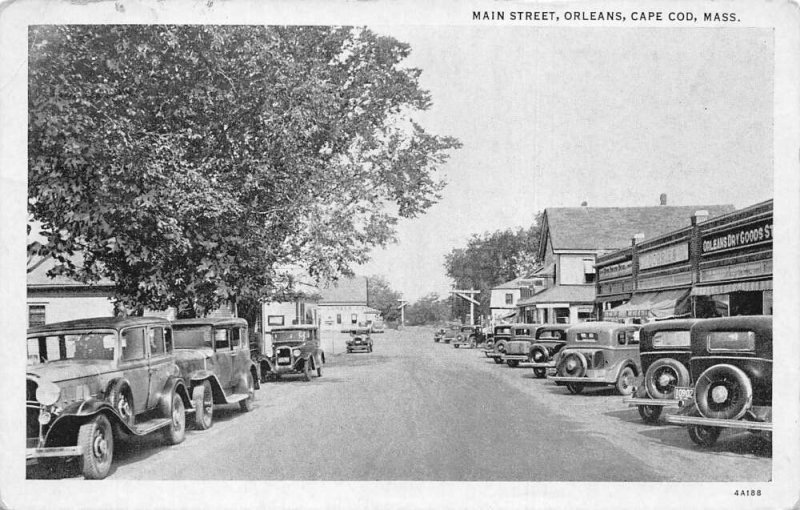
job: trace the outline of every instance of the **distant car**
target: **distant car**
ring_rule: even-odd
[[[27,338],[28,362],[26,396],[26,459],[29,463],[56,457],[77,457],[84,477],[88,479],[101,479],[107,476],[112,465],[115,442],[129,435],[141,436],[161,429],[169,444],[182,443],[185,432],[185,413],[191,402],[173,354],[172,330],[168,320],[152,317],[94,318],[55,323],[29,328]]]
[[[456,336],[455,340],[451,341],[455,349],[464,346],[471,348],[475,348],[479,342],[479,338],[481,335],[479,326],[461,326],[459,331]]]
[[[438,342],[442,341],[446,331],[444,328],[440,328],[435,331],[434,336],[434,342]]]
[[[652,322],[643,326],[639,333],[640,341],[639,347],[642,370],[644,374],[643,383],[636,389],[634,397],[625,399],[624,402],[636,406],[641,417],[646,423],[656,423],[665,407],[678,406],[679,402],[675,397],[675,388],[688,386],[691,382],[689,364],[691,356],[691,327],[697,323],[698,319],[677,319]]]
[[[249,412],[252,408],[259,379],[256,366],[251,359],[248,338],[248,326],[246,320],[239,318],[201,318],[177,320],[172,323],[173,329],[176,361],[181,371],[181,375],[189,386],[195,412],[195,427],[204,430],[212,426],[214,405],[238,403],[242,412]]]
[[[502,359],[509,367],[514,368],[518,367],[521,362],[528,361],[530,347],[535,338],[538,325],[534,324],[520,324],[512,324],[513,339],[507,342],[505,351],[503,354]]]
[[[484,352],[485,356],[493,359],[496,364],[504,364],[503,357],[506,351],[508,342],[512,339],[513,335],[512,325],[496,325],[494,328],[491,345],[486,345]]]
[[[571,393],[578,394],[587,386],[599,386],[608,385],[615,386],[619,393],[626,396],[632,393],[635,381],[641,372],[641,367],[639,355],[638,336],[639,325],[610,322],[587,322],[574,325],[567,330],[567,342],[560,353],[555,376],[549,377],[559,385],[565,385]]]
[[[322,377],[322,368],[325,361],[325,355],[320,346],[318,327],[314,325],[293,325],[276,327],[271,330],[272,344],[271,354],[268,354],[267,346],[262,345],[254,361],[259,365],[262,382],[271,379],[276,380],[284,374],[302,374],[305,381],[310,381],[314,372],[318,377]]]
[[[455,340],[460,332],[460,326],[456,325],[451,325],[446,328],[443,336],[442,337],[442,341],[447,344],[448,344]]]
[[[537,327],[535,339],[530,346],[528,353],[528,359],[523,366],[532,368],[536,378],[544,378],[549,370],[554,370],[557,363],[557,357],[566,343],[567,339],[567,332],[571,325],[567,324],[542,324]]]
[[[700,446],[713,447],[723,428],[745,429],[757,433],[764,433],[770,440],[772,431],[772,374],[773,362],[772,339],[772,316],[737,316],[732,317],[704,319],[693,326],[691,332],[691,342],[692,356],[689,364],[693,387],[675,387],[676,398],[683,403],[680,412],[666,417],[665,422],[687,426],[691,440]]]
[[[371,338],[369,329],[357,328],[358,329],[346,330],[352,337],[346,341],[346,347],[347,353],[360,352],[364,352],[371,353],[373,350],[373,342]]]

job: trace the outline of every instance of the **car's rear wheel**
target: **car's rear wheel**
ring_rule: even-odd
[[[546,368],[533,368],[533,371],[536,378],[545,378],[546,376]]]
[[[660,406],[641,405],[636,407],[640,415],[644,422],[649,423],[657,423],[664,407]]]
[[[712,447],[716,442],[721,432],[719,427],[692,425],[688,425],[688,432],[691,439],[697,445],[705,447]]]
[[[209,381],[203,381],[203,383],[194,387],[192,393],[192,401],[195,412],[194,424],[197,429],[202,430],[206,430],[211,427],[213,420],[213,396],[211,386]]]
[[[635,379],[635,375],[634,371],[630,366],[626,366],[621,370],[616,383],[616,387],[617,391],[620,395],[627,396],[633,392]]]
[[[650,365],[645,373],[644,382],[645,387],[649,396],[655,399],[667,399],[674,398],[674,392],[676,387],[685,387],[690,385],[690,376],[688,371],[684,365],[678,361],[672,358],[663,358],[657,360]]]
[[[572,394],[577,394],[575,395],[582,393],[583,389],[584,389],[584,385],[579,383],[568,383],[566,384],[568,391]]]
[[[161,406],[162,416],[166,417],[170,419],[170,424],[164,430],[164,436],[167,442],[174,445],[182,442],[185,437],[185,407],[183,401],[177,391],[173,391],[171,397],[163,402]]]
[[[582,377],[585,373],[587,366],[587,362],[583,354],[580,352],[574,351],[562,356],[558,364],[557,372],[559,376],[574,377]]]
[[[87,479],[102,479],[107,476],[113,460],[114,440],[111,425],[106,416],[99,414],[89,421],[81,425],[79,429],[77,444],[83,449],[80,459],[83,476]]]
[[[255,392],[254,381],[252,373],[248,372],[246,378],[246,386],[245,390],[249,396],[247,398],[239,402],[240,406],[240,410],[243,412],[250,412],[253,408],[253,404],[255,397]]]

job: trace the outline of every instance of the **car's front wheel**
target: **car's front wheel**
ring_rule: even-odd
[[[546,376],[546,368],[533,368],[533,371],[536,378],[545,378]]]
[[[164,436],[167,442],[174,445],[182,442],[185,437],[185,407],[183,401],[177,391],[173,391],[171,397],[162,404],[161,408],[162,416],[166,417],[170,419],[170,424],[164,430]]]
[[[246,399],[239,401],[241,412],[248,412],[252,410],[255,397],[255,391],[254,382],[252,374],[248,371],[246,378],[246,391],[248,395]]]
[[[519,361],[517,360],[508,360],[506,361],[507,365],[511,368],[515,368],[518,367],[519,363]]]
[[[80,426],[78,434],[78,446],[82,448],[82,453],[80,459],[83,476],[87,479],[102,479],[107,476],[113,459],[114,441],[111,424],[105,416],[100,414]]]
[[[657,423],[663,410],[662,406],[641,405],[636,407],[640,415],[644,422],[650,424]]]
[[[619,394],[625,396],[630,395],[633,391],[635,379],[635,375],[633,369],[629,366],[625,366],[621,371],[618,377],[616,384],[616,388]]]
[[[567,387],[568,391],[572,394],[581,394],[584,388],[584,385],[579,383],[567,383]]]
[[[493,359],[496,364],[501,364],[503,363],[503,359],[499,357],[494,357]]]
[[[194,387],[192,393],[192,401],[195,411],[195,419],[194,424],[197,429],[202,430],[206,430],[211,427],[213,419],[213,398],[211,386],[209,381],[203,381],[203,383]]]

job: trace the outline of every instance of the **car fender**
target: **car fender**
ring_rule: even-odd
[[[227,403],[224,390],[218,378],[214,372],[207,370],[199,370],[192,373],[190,379],[191,390],[192,392],[194,387],[201,384],[205,381],[209,382],[211,386],[213,399],[213,404],[223,404]],[[190,392],[187,389],[187,394]]]
[[[170,377],[163,386],[159,398],[160,403],[158,407],[160,409],[171,406],[171,401],[170,401],[173,391],[177,392],[180,395],[186,409],[193,409],[191,398],[182,378],[177,377]]]
[[[629,366],[633,369],[634,375],[637,379],[640,375],[640,371],[635,361],[631,358],[626,358],[616,363],[613,373],[614,373],[614,382],[618,379],[621,372],[624,368]]]
[[[78,430],[82,424],[99,414],[104,414],[108,418],[112,425],[119,425],[124,432],[133,433],[128,426],[119,416],[111,405],[103,399],[91,398],[86,400],[72,403],[66,406],[52,422],[44,438],[44,447],[70,446],[76,444]]]

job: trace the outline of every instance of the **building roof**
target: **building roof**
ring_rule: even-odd
[[[690,206],[607,207],[590,207],[546,208],[544,218],[543,241],[548,233],[553,250],[616,250],[630,246],[632,237],[641,232],[648,239],[685,227],[690,226],[692,217],[697,210],[707,210],[710,218],[734,211],[734,205],[694,205]],[[543,242],[540,250],[545,250]]]
[[[519,277],[514,279],[507,282],[501,284],[492,288],[492,290],[501,289],[518,289],[528,287],[532,287],[534,284],[534,279],[527,277]]]
[[[517,307],[528,305],[543,303],[593,303],[595,299],[595,285],[557,285],[532,296],[517,302]]]
[[[344,277],[335,282],[331,282],[327,288],[323,288],[320,292],[321,296],[320,305],[344,304],[361,305],[367,305],[367,277],[356,276],[354,277]]]
[[[107,278],[101,278],[98,282],[90,284],[81,282],[58,274],[54,277],[49,277],[46,273],[60,263],[55,258],[50,258],[27,274],[27,287],[50,287],[54,286],[63,287],[114,286],[114,282]],[[79,267],[83,265],[83,259],[80,253],[75,253],[70,259],[75,265]]]

